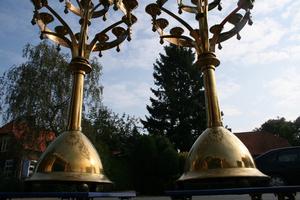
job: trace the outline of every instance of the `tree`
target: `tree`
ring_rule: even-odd
[[[179,176],[179,159],[178,154],[169,140],[164,136],[148,135],[141,135],[135,138],[135,144],[133,148],[132,147],[131,160],[133,173],[132,173],[134,181],[135,190],[144,194],[162,194],[164,190],[172,188],[175,181]]]
[[[294,121],[294,125],[295,125],[297,130],[295,136],[295,137],[297,141],[297,145],[300,145],[300,116]]]
[[[101,107],[98,112],[93,118],[93,127],[95,131],[95,141],[101,141],[108,145],[111,151],[118,152],[122,154],[128,154],[132,146],[129,141],[132,137],[136,137],[139,133],[137,125],[137,119],[124,114],[120,116],[114,113],[106,107]]]
[[[300,115],[294,122],[294,123],[298,130],[300,130]]]
[[[1,90],[3,94],[0,98],[1,112],[6,114],[3,117],[6,122],[19,117],[28,116],[32,117],[39,126],[44,129],[48,129],[58,133],[65,129],[67,122],[69,101],[70,101],[72,85],[72,78],[71,73],[68,68],[69,56],[57,51],[56,46],[43,42],[35,46],[27,44],[23,50],[23,57],[28,60],[17,66],[11,67],[8,71],[4,73],[0,79]],[[95,58],[90,61],[93,68],[91,73],[87,75],[85,87],[85,110],[94,110],[101,104],[101,100],[100,96],[102,87],[99,81],[102,67]]]
[[[175,147],[181,151],[188,151],[193,143],[206,127],[205,99],[204,94],[204,88],[200,70],[193,64],[195,59],[194,53],[189,49],[171,45],[164,48],[166,55],[160,54],[160,58],[154,65],[154,82],[157,87],[156,89],[151,88],[152,93],[155,95],[155,98],[150,97],[151,105],[147,105],[147,109],[150,115],[151,116],[146,116],[146,120],[140,120],[150,134],[159,135],[166,135],[175,146]]]
[[[279,118],[279,117],[276,119],[271,119],[262,124],[260,128],[256,129],[260,131],[265,131],[281,137],[287,139],[290,144],[293,145],[300,145],[299,130],[297,127],[297,120],[294,122],[288,121],[283,117]]]
[[[137,119],[124,114],[120,116],[121,115],[116,114],[106,107],[101,106],[99,110],[91,115],[89,120],[84,119],[82,124],[85,131],[85,133],[93,143],[99,154],[105,170],[105,174],[109,177],[110,180],[114,182],[114,188],[118,190],[125,190],[134,189],[133,186],[131,164],[129,160],[132,150],[136,144],[135,139],[140,136],[139,129],[137,126]]]
[[[68,108],[71,94],[72,82],[72,78],[71,73],[68,69],[69,58],[68,55],[58,52],[55,46],[43,42],[36,46],[26,45],[23,51],[26,61],[18,66],[14,66],[11,68],[0,77],[0,112],[6,113],[4,117],[6,121],[25,118],[30,126],[37,130],[30,131],[30,138],[37,138],[40,130],[47,129],[59,133],[67,126]],[[136,119],[126,115],[119,116],[101,104],[101,93],[102,87],[99,80],[101,73],[101,66],[94,57],[91,61],[93,70],[87,77],[85,81],[84,102],[82,125],[83,132],[88,136],[101,156],[102,161],[107,174],[118,189],[132,189],[131,170],[131,164],[128,159],[132,151],[131,150],[136,143],[134,142],[139,133]]]

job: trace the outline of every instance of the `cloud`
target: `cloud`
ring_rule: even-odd
[[[150,87],[152,87],[147,83],[138,83],[131,81],[133,82],[126,82],[111,84],[105,84],[108,86],[105,86],[104,91],[103,97],[104,103],[105,105],[109,105],[109,107],[113,107],[115,112],[122,113],[126,112],[125,113],[137,116],[140,116],[144,115],[146,108],[146,103],[151,95]]]
[[[224,100],[228,99],[233,96],[235,96],[235,94],[239,92],[241,87],[238,83],[234,82],[234,80],[228,78],[222,77],[219,83],[218,84],[218,90],[220,98],[220,100]]]
[[[242,111],[239,111],[241,110],[237,107],[230,105],[222,105],[222,108],[221,109],[224,114],[224,118],[225,117],[241,116],[242,115]]]
[[[297,11],[299,11],[300,3],[299,1],[292,1],[287,5],[282,8],[284,8],[284,12],[280,12],[282,13],[281,16],[282,18],[287,20],[291,20],[291,24],[298,23],[299,25],[300,19],[299,17],[300,13]],[[292,28],[293,30],[298,29],[299,31],[299,27],[297,26],[293,26]]]
[[[270,0],[259,0],[261,1],[256,1],[255,4],[254,9],[253,9],[255,13],[259,13],[261,15],[268,15],[273,12],[284,9],[284,8],[289,7],[291,1],[293,0],[272,0],[270,3]]]
[[[100,60],[104,67],[107,67],[107,70],[117,70],[121,68],[137,69],[151,70],[153,68],[152,63],[154,63],[159,53],[163,51],[163,47],[159,42],[159,38],[158,34],[151,31],[152,26],[151,23],[151,17],[144,12],[144,7],[142,2],[140,6],[134,13],[138,19],[137,23],[132,26],[132,38],[131,42],[125,41],[120,45],[121,50],[118,54],[114,49],[102,52],[103,56]]]
[[[298,12],[300,5],[300,1],[282,0],[276,0],[271,2],[268,0],[263,0],[255,3],[255,6],[253,10],[253,17],[254,23],[252,27],[246,26],[241,32],[242,40],[239,41],[232,39],[223,43],[224,49],[220,51],[220,55],[223,61],[230,61],[247,66],[248,65],[261,64],[271,66],[278,62],[285,63],[291,60],[295,62],[299,62],[299,53],[300,39],[299,32],[300,28],[296,24],[300,24],[300,13]],[[229,51],[232,49],[236,49],[233,51]]]
[[[291,34],[288,39],[291,41],[300,42],[300,34],[298,33],[293,33],[295,34]]]
[[[153,64],[158,56],[159,52],[163,50],[163,48],[155,38],[144,38],[142,39],[136,40],[129,43],[127,42],[121,46],[121,51],[118,53],[113,50],[108,51],[103,53],[103,58],[100,59],[103,66],[107,66],[107,70],[117,70],[121,68],[124,69],[128,68],[132,69],[136,68],[138,69],[151,70],[153,67],[152,62]]]
[[[233,38],[229,41],[224,42],[224,50],[220,51],[220,56],[224,59],[228,59],[233,60],[237,62],[249,63],[255,63],[263,61],[263,59],[259,59],[261,54],[268,51],[276,51],[280,50],[278,46],[282,42],[287,30],[282,27],[284,26],[273,19],[269,18],[266,18],[259,21],[255,22],[252,27],[246,26],[241,32],[242,40],[240,41],[236,40]],[[233,51],[231,50],[236,49]]]
[[[299,80],[300,69],[296,67],[286,67],[285,70],[280,76],[273,79],[266,84],[265,87],[268,91],[268,92],[271,96],[272,101],[276,106],[280,113],[287,118],[291,118],[294,119],[298,116],[300,115],[299,109],[295,109],[295,107],[298,107],[300,100],[300,78]]]

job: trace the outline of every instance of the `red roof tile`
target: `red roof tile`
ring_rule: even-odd
[[[0,127],[0,134],[7,134],[12,133],[13,125],[15,123],[12,122],[10,122],[4,125],[5,126]]]
[[[290,145],[286,139],[280,137],[270,133],[266,132],[243,132],[239,133],[235,133],[235,134],[245,145],[253,156],[256,156],[266,152],[272,149],[291,146]]]
[[[18,123],[14,121],[13,121],[9,123],[0,128],[0,134],[13,134],[16,139],[21,141],[22,144],[24,149],[29,150],[38,151],[42,152],[45,151],[47,143],[55,139],[55,133],[51,131],[40,131],[38,134],[30,128],[26,122],[27,121],[22,121]]]

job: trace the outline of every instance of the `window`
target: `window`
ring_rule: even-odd
[[[8,149],[8,145],[9,137],[7,136],[2,136],[0,139],[0,152],[6,152]]]
[[[298,155],[296,151],[287,151],[285,152],[281,152],[278,156],[278,161],[281,162],[296,162],[298,158]]]
[[[35,166],[36,166],[37,162],[36,160],[23,160],[22,169],[22,177],[24,178],[29,177],[33,174]]]
[[[276,157],[277,155],[273,153],[273,154],[266,155],[264,158],[265,162],[269,164],[274,163],[276,161]]]
[[[13,172],[13,168],[14,160],[6,160],[5,163],[3,172],[5,176],[11,176]]]
[[[37,161],[35,160],[30,160],[30,164],[28,170],[28,176],[31,176],[33,174],[35,167],[37,163]]]

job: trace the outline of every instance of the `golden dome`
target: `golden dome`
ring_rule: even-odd
[[[65,181],[95,183],[104,183],[108,184],[112,182],[106,177],[104,173],[102,164],[100,159],[96,150],[89,140],[82,132],[78,131],[66,131],[59,136],[55,141],[50,144],[44,153],[43,153],[38,162],[33,175],[28,181]]]
[[[235,182],[237,181],[238,185],[236,186],[241,186],[239,180],[248,181],[246,185],[250,186],[253,182],[256,183],[261,180],[268,180],[268,177],[262,173],[257,169],[250,153],[243,143],[233,134],[222,126],[216,127],[208,128],[201,134],[193,145],[187,157],[184,172],[178,180],[178,183],[183,184],[188,182],[193,183],[197,183],[199,185],[207,183],[216,182],[212,185],[220,186],[223,182],[227,184],[227,180]]]

